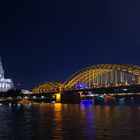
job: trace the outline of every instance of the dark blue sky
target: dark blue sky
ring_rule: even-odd
[[[140,65],[140,0],[90,0],[91,1],[79,0],[70,1],[62,0],[16,0],[0,0],[0,54],[2,58],[5,71],[5,75],[7,78],[11,77],[16,85],[19,81],[22,87],[30,89],[40,82],[49,81],[64,81],[71,75],[82,68],[91,65],[103,63],[108,63],[133,64]]]

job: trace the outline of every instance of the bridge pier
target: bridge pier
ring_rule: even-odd
[[[56,93],[55,95],[55,99],[56,103],[61,103],[61,93]]]
[[[59,93],[55,94],[56,98],[54,99],[56,99],[56,103],[80,103],[81,101],[81,93],[80,93],[66,92],[64,93]]]

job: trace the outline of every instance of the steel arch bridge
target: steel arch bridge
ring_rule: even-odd
[[[100,65],[95,65],[87,67],[83,69],[82,69],[71,76],[65,81],[63,85],[65,88],[66,89],[73,89],[78,88],[78,85],[80,85],[79,89],[80,88],[84,88],[101,87],[119,85],[136,84],[140,83],[140,68],[139,66],[124,64],[98,64]]]
[[[49,92],[52,93],[50,92],[55,92],[56,90],[56,92],[60,90],[60,88],[62,85],[62,83],[60,82],[45,82],[43,83],[42,83],[36,86],[32,91],[34,93],[43,93],[47,92],[45,93]]]
[[[125,64],[97,64],[99,65],[95,65],[87,67],[75,73],[67,79],[64,83],[56,82],[48,82],[42,83],[36,86],[33,90],[34,93],[53,92],[58,91],[65,91],[75,89],[81,89],[99,87],[106,87],[120,85],[131,85],[140,84],[140,66],[131,65]]]

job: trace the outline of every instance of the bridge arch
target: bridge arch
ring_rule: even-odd
[[[63,87],[66,89],[71,89],[76,87],[77,83],[81,82],[84,85],[88,86],[89,88],[95,86],[108,86],[120,84],[134,84],[140,83],[140,66],[131,65],[125,64],[98,64],[100,65],[95,65],[87,67],[75,73],[71,76],[64,82]]]
[[[60,90],[60,88],[62,85],[62,83],[60,82],[45,82],[43,83],[42,83],[36,86],[32,91],[34,93],[40,93],[51,92],[55,92],[56,90],[56,92]]]

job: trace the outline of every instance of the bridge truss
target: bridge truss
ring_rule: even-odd
[[[64,85],[65,89],[72,89],[77,88],[77,84],[80,82],[81,83],[88,88],[97,87],[102,87],[120,85],[137,84],[139,84],[140,82],[140,67],[138,66],[123,64],[124,65],[118,64],[102,64],[98,65],[94,65],[83,69],[74,74],[69,78],[65,81],[63,85]]]
[[[42,83],[36,86],[32,91],[34,93],[44,93],[47,92],[45,93],[50,92],[55,92],[59,91],[61,86],[62,86],[62,83],[60,82],[45,82],[43,83]]]
[[[56,82],[48,82],[42,83],[36,86],[33,90],[34,93],[53,92],[58,91],[64,91],[73,89],[84,88],[104,87],[106,87],[120,85],[133,85],[140,84],[140,68],[139,66],[124,64],[98,64],[100,65],[95,65],[87,67],[75,73],[67,79],[64,83]]]

